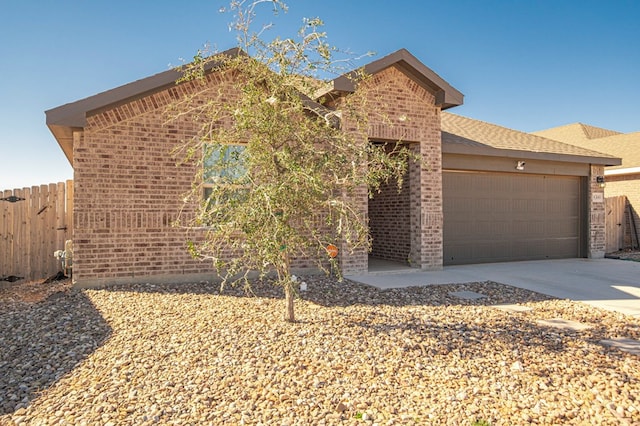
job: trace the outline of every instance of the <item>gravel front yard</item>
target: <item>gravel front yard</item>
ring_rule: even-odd
[[[282,322],[284,304],[279,289],[257,284],[250,298],[237,288],[218,293],[218,287],[210,284],[121,286],[108,289],[76,291],[63,287],[43,300],[0,302],[0,424],[139,425],[261,424],[265,425],[368,424],[388,425],[435,424],[471,425],[476,420],[492,425],[539,424],[640,424],[640,356],[603,345],[599,341],[621,337],[640,339],[640,320],[563,300],[554,300],[528,291],[490,282],[382,291],[348,282],[340,284],[325,278],[308,279],[309,288],[296,303],[298,324]],[[535,321],[558,318],[580,322],[591,327],[581,331],[542,326]],[[467,290],[490,296],[476,300],[459,299],[448,293]],[[524,312],[505,311],[491,306],[497,304],[520,304],[534,309]]]

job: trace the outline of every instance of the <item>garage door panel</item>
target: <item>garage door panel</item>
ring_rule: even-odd
[[[474,247],[467,244],[461,243],[457,243],[452,242],[448,246],[444,248],[443,253],[445,259],[455,254],[456,258],[461,259],[471,259],[475,258],[474,253]]]
[[[578,200],[573,198],[566,200],[560,199],[548,200],[546,204],[546,212],[547,216],[563,216],[570,215],[577,216],[579,213],[579,205]]]
[[[515,219],[511,221],[512,225],[513,233],[514,238],[522,239],[529,238],[533,235],[539,235],[545,232],[545,222],[541,220],[533,221]]]
[[[444,220],[444,264],[456,264],[556,258],[578,257],[580,251],[581,201],[579,177],[465,172],[443,172]]]
[[[557,258],[563,258],[576,257],[574,247],[577,242],[574,238],[570,238],[562,239],[560,238],[553,241],[547,241],[547,251],[552,250],[557,253]]]
[[[572,238],[575,240],[577,237],[575,230],[579,227],[579,222],[578,218],[569,218],[565,219],[558,219],[551,221],[545,223],[544,232],[547,235],[554,235],[557,239],[564,238]]]
[[[515,260],[524,260],[544,256],[547,249],[545,240],[531,240],[526,244],[514,244],[513,252],[513,256]]]
[[[473,200],[469,197],[470,198],[450,199],[445,199],[443,203],[443,209],[446,210],[469,211],[473,208]]]

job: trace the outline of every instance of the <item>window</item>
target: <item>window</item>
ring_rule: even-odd
[[[246,146],[244,145],[216,145],[205,148],[203,179],[204,179],[204,196],[206,200],[211,197],[214,185],[221,185],[242,186],[241,180],[245,176],[247,171],[244,162],[243,156]]]

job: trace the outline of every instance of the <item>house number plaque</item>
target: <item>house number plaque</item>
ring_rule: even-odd
[[[598,192],[592,194],[592,202],[595,202],[600,203],[604,202],[604,194],[600,192]]]

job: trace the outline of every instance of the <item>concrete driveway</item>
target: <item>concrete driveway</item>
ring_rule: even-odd
[[[640,262],[609,259],[563,259],[559,260],[531,261],[455,266],[444,267],[443,271],[423,271],[412,269],[406,269],[384,272],[376,272],[363,275],[350,275],[345,278],[384,289],[435,284],[464,283],[468,282],[491,281],[527,289],[559,298],[584,302],[600,308],[640,317]]]

